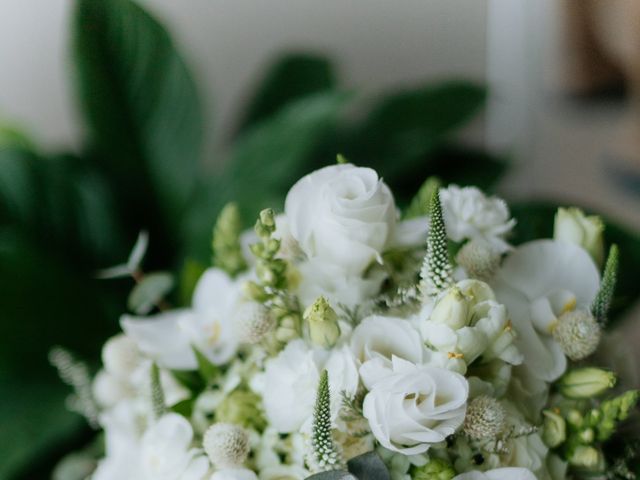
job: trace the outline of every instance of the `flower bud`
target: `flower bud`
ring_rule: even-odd
[[[611,372],[593,367],[586,367],[577,369],[571,370],[559,380],[557,385],[562,395],[568,398],[575,399],[590,398],[601,394],[616,384],[616,376]]]
[[[243,292],[246,297],[257,302],[263,302],[267,300],[268,296],[263,287],[262,287],[253,281],[247,281],[242,285]]]
[[[453,287],[446,291],[445,295],[438,300],[431,314],[430,320],[439,323],[443,323],[456,330],[461,328],[467,325],[469,317],[469,306],[467,300],[459,288]]]
[[[414,467],[411,472],[411,476],[412,480],[452,480],[456,475],[455,471],[449,463],[441,459],[436,458],[432,458],[424,465],[420,467]]]
[[[569,462],[572,466],[591,471],[600,471],[604,466],[604,459],[602,453],[596,448],[589,446],[577,446],[569,457]]]
[[[230,393],[218,406],[215,410],[215,417],[218,422],[240,425],[246,428],[251,428],[260,431],[266,427],[266,421],[260,407],[261,398],[255,393],[249,390],[237,389]]]
[[[558,414],[550,410],[546,410],[542,412],[544,416],[542,438],[545,444],[550,448],[554,448],[563,443],[566,439],[566,421]]]
[[[205,433],[203,439],[203,448],[213,464],[219,469],[228,468],[239,467],[246,461],[250,448],[248,434],[244,429],[236,425],[225,423],[215,423]]]
[[[324,297],[320,296],[314,303],[305,310],[304,315],[304,320],[308,323],[311,342],[316,345],[326,348],[330,348],[335,345],[340,336],[340,328],[338,322],[338,318],[336,313],[328,302]]]
[[[579,310],[575,310],[564,313],[560,316],[556,325],[553,331],[553,337],[560,345],[567,357],[574,361],[582,360],[595,352],[600,342],[601,336],[601,329],[594,317],[588,312]]]
[[[593,429],[592,428],[588,428],[583,430],[579,433],[579,437],[582,443],[589,444],[593,443],[593,442],[595,438],[595,433]]]
[[[579,245],[587,251],[598,265],[602,264],[604,257],[604,244],[603,239],[604,225],[600,217],[596,216],[586,216],[582,210],[575,208],[559,208],[556,214],[554,224],[554,239],[573,243]]]

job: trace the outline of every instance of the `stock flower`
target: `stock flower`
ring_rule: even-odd
[[[370,389],[379,380],[392,372],[392,362],[394,357],[418,364],[424,360],[424,348],[419,334],[409,322],[400,318],[377,316],[371,316],[364,319],[353,331],[351,339],[351,349],[355,357],[360,363],[360,375],[365,386]]]
[[[452,185],[440,190],[440,197],[447,234],[453,241],[473,240],[486,243],[498,252],[507,252],[510,247],[504,238],[512,229],[515,224],[515,220],[510,218],[509,210],[504,200],[494,197],[487,197],[478,189],[474,187],[461,187]]]
[[[425,365],[418,366],[394,356],[392,374],[376,382],[365,398],[363,406],[363,414],[368,421],[372,432],[381,445],[390,450],[407,455],[413,455],[426,452],[430,446],[443,441],[460,427],[464,421],[468,394],[468,384],[466,379],[461,375],[442,368]]]
[[[223,364],[232,358],[236,351],[238,340],[234,327],[235,308],[239,303],[241,279],[234,281],[222,270],[211,268],[204,273],[195,289],[191,309],[179,309],[144,318],[125,315],[121,320],[122,329],[136,342],[140,350],[155,360],[163,367],[180,370],[197,369],[197,361],[192,348],[196,348],[215,364]]]
[[[374,170],[347,164],[327,166],[304,177],[293,186],[286,197],[285,210],[291,234],[298,242],[304,253],[310,258],[317,258],[323,262],[343,268],[348,274],[359,276],[371,262],[379,258],[392,235],[396,220],[396,212],[394,200],[391,192]]]

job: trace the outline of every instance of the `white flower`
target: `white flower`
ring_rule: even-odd
[[[143,434],[140,453],[141,457],[142,477],[149,480],[202,480],[208,473],[210,466],[206,457],[190,446],[193,439],[193,430],[188,420],[178,414],[168,413],[162,417]]]
[[[602,264],[604,257],[604,247],[603,234],[605,226],[602,220],[599,216],[586,216],[583,211],[575,207],[573,208],[559,208],[556,214],[554,224],[554,239],[573,243],[582,247],[589,253],[597,264]]]
[[[216,471],[210,478],[210,480],[258,480],[257,475],[252,471],[248,469],[244,468],[239,468],[235,469],[225,469]]]
[[[484,242],[500,253],[507,251],[511,246],[503,239],[511,230],[515,224],[515,220],[510,218],[510,214],[506,203],[501,199],[494,197],[487,197],[478,189],[474,187],[466,187],[462,188],[452,185],[447,188],[441,189],[440,194],[444,219],[448,236],[454,241],[473,240]]]
[[[386,275],[382,270],[375,270],[368,272],[366,277],[350,274],[340,266],[333,265],[317,258],[304,261],[297,265],[300,276],[300,283],[296,292],[304,307],[310,305],[320,296],[324,296],[333,304],[343,304],[350,307],[360,304],[366,299],[374,296],[378,293]]]
[[[197,361],[193,350],[194,346],[215,364],[224,364],[232,358],[236,351],[238,341],[234,326],[235,308],[239,302],[241,280],[233,280],[222,270],[211,268],[205,272],[199,281],[194,292],[192,309],[182,309],[165,312],[151,317],[141,318],[125,315],[121,320],[121,324],[127,335],[136,341],[139,349],[155,360],[162,366],[171,369],[192,370],[197,368]]]
[[[576,309],[588,310],[599,288],[600,279],[598,271],[590,256],[581,248],[570,243],[548,240],[538,240],[521,245],[507,257],[492,283],[498,301],[506,305],[517,334],[515,344],[524,356],[523,367],[533,379],[551,382],[560,377],[566,368],[566,359],[561,347],[551,335],[561,314]]]
[[[392,372],[392,359],[396,357],[418,364],[422,363],[425,350],[419,332],[407,321],[400,318],[378,316],[374,315],[363,319],[353,332],[351,339],[351,350],[361,365],[359,370],[363,383],[369,389],[379,380]]]
[[[392,236],[397,214],[393,197],[390,191],[374,170],[347,164],[327,166],[304,177],[295,184],[288,193],[285,204],[285,211],[291,233],[307,256],[343,268],[349,275],[359,276],[371,262],[378,259]]]
[[[393,373],[375,383],[365,398],[363,405],[363,414],[368,421],[373,434],[383,447],[407,455],[423,454],[432,445],[443,441],[460,427],[464,421],[468,394],[468,382],[462,375],[437,367],[427,365],[417,366],[396,357],[393,361]]]
[[[453,478],[453,480],[536,480],[536,476],[529,470],[522,468],[506,467],[508,468],[500,468],[482,472],[476,471],[460,474]]]
[[[328,352],[322,349],[310,349],[301,339],[290,342],[278,356],[266,362],[264,375],[258,385],[253,385],[262,394],[265,411],[270,424],[281,433],[297,432],[312,416],[321,369],[327,368],[331,396],[332,416],[334,421],[338,415],[341,402],[341,391],[350,396],[355,395],[358,385],[358,373],[354,357],[346,346]]]
[[[309,471],[302,467],[297,465],[274,465],[266,468],[260,471],[260,480],[303,480],[307,478],[311,475]]]

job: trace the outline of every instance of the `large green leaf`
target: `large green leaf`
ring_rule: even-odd
[[[405,175],[418,165],[423,164],[425,156],[457,129],[474,117],[485,103],[486,91],[483,87],[468,82],[453,81],[391,94],[380,99],[359,125],[343,139],[345,155],[356,162],[370,165],[384,172],[386,179],[392,182]]]
[[[291,102],[311,94],[336,88],[336,77],[333,67],[327,58],[317,55],[306,53],[293,53],[281,56],[270,66],[248,103],[238,130],[243,131],[270,116]]]
[[[145,217],[155,214],[148,208],[157,204],[173,225],[177,224],[190,196],[196,179],[201,153],[202,122],[201,107],[194,83],[172,40],[162,26],[143,10],[130,0],[77,0],[74,24],[74,55],[79,103],[83,110],[89,129],[90,140],[104,168],[121,194],[123,204],[130,210],[137,210],[139,226],[144,224]]]
[[[336,92],[317,94],[295,101],[276,114],[261,122],[244,134],[236,143],[222,175],[203,184],[198,200],[190,212],[185,239],[188,243],[190,257],[208,263],[210,256],[209,248],[212,228],[219,211],[228,201],[234,200],[239,204],[244,221],[248,224],[253,222],[260,209],[268,207],[280,208],[287,191],[299,177],[313,167],[309,162],[310,156],[329,130],[333,128],[346,99],[344,94]]]
[[[605,238],[608,244],[614,243],[618,245],[620,250],[620,265],[618,281],[610,315],[611,323],[614,324],[621,319],[626,311],[640,299],[640,282],[638,282],[638,272],[640,272],[640,234],[631,231],[605,218]],[[523,204],[511,204],[511,210],[518,223],[515,229],[516,235],[512,241],[517,244],[538,238],[549,238],[553,236],[553,226],[557,205],[546,203],[527,203]]]

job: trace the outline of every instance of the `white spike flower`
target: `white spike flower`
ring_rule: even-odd
[[[246,460],[250,449],[248,434],[244,429],[236,425],[225,423],[215,423],[205,432],[203,440],[203,447],[213,464],[220,469],[232,468],[241,466]]]

